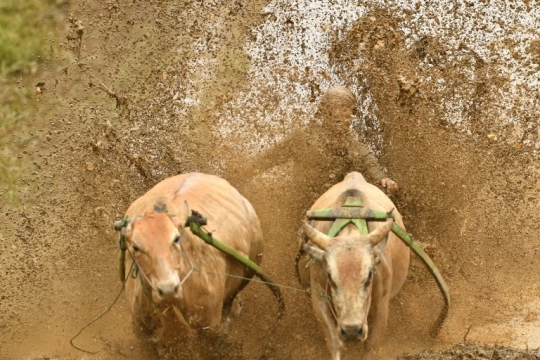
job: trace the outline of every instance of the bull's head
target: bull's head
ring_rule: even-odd
[[[179,274],[184,263],[181,245],[183,237],[187,236],[184,229],[184,224],[189,212],[187,201],[179,210],[170,202],[156,204],[153,211],[148,211],[141,216],[136,217],[127,224],[125,231],[125,239],[128,251],[138,267],[143,280],[151,292],[152,300],[156,303],[170,302],[179,297],[181,293],[181,280]]]
[[[376,266],[380,260],[379,258],[380,250],[377,246],[387,236],[393,225],[393,219],[388,219],[383,225],[367,235],[361,235],[355,225],[350,225],[343,229],[339,236],[332,238],[317,230],[307,223],[303,223],[303,231],[315,246],[304,245],[305,251],[314,259],[321,262],[322,268],[327,272],[327,281],[330,285],[333,305],[335,309],[338,332],[344,340],[358,340],[365,341],[368,335],[367,317],[371,303],[371,294]]]

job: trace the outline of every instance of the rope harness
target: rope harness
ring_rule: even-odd
[[[233,248],[213,237],[212,233],[203,229],[202,226],[207,224],[207,219],[197,212],[193,210],[191,215],[188,217],[184,226],[190,228],[191,232],[205,242],[237,260],[248,267],[262,280],[261,282],[269,288],[278,301],[279,310],[278,317],[283,315],[285,307],[283,297],[279,288],[262,270],[259,266],[246,256],[240,254]],[[114,228],[120,232],[119,245],[120,252],[119,259],[119,266],[120,278],[123,282],[125,278],[125,252],[128,251],[135,266],[132,275],[133,278],[139,277],[143,291],[152,303],[154,303],[148,286],[155,290],[156,289],[146,274],[142,270],[135,258],[128,249],[126,238],[126,229],[130,221],[126,216],[125,218],[115,223]],[[190,269],[178,286],[182,286],[189,276],[195,271],[205,271],[194,266],[189,255],[184,248],[182,244],[180,244],[183,256],[189,263]],[[158,212],[167,212],[166,208],[153,208]],[[229,274],[222,274],[227,276],[236,277]],[[252,280],[246,277],[245,280]]]
[[[134,264],[134,269],[131,276],[134,279],[138,277],[142,286],[143,292],[152,303],[154,303],[152,296],[148,287],[150,287],[154,290],[157,290],[148,277],[142,270],[135,258],[131,252],[129,252],[132,260]],[[190,269],[184,278],[180,282],[178,286],[181,287],[193,272],[193,271],[198,270],[193,264],[191,260],[182,243],[180,245],[183,257],[187,259]],[[145,281],[143,281],[143,277]]]

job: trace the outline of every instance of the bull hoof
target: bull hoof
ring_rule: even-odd
[[[243,302],[240,298],[241,297],[237,296],[234,301],[232,305],[231,311],[232,313],[235,317],[239,317],[243,311],[244,307],[244,303]]]

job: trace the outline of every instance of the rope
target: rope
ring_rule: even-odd
[[[121,289],[110,306],[103,312],[98,316],[82,328],[80,330],[77,334],[70,339],[70,343],[72,347],[83,352],[90,354],[95,354],[102,350],[100,350],[93,352],[83,349],[73,344],[74,339],[76,339],[84,330],[104,316],[105,314],[109,312],[116,303],[118,300],[125,287],[125,285],[133,269],[134,263],[132,263],[131,267],[126,277],[122,283]]]
[[[132,274],[133,270],[135,266],[135,262],[132,262],[131,267],[126,277],[123,282],[120,290],[114,300],[108,308],[82,328],[80,330],[77,334],[70,339],[70,345],[76,349],[83,352],[90,354],[95,354],[102,350],[99,350],[94,352],[83,349],[75,345],[73,342],[84,330],[96,322],[100,319],[107,313],[108,313],[117,302],[121,294],[125,288],[125,284]],[[249,278],[237,275],[215,271],[211,271],[202,269],[197,267],[192,267],[192,271],[203,272],[211,274],[227,276],[228,277],[234,278],[260,283],[264,285],[269,285],[276,286],[282,288],[296,291],[309,294],[309,291],[302,289],[286,285],[280,285],[272,282],[268,282],[253,278]],[[140,268],[138,271],[140,272]]]
[[[192,268],[196,271],[201,272],[218,275],[222,275],[233,278],[236,278],[253,282],[261,283],[261,284],[274,286],[286,289],[292,290],[309,294],[309,291],[302,289],[286,285],[283,285],[277,284],[273,282],[268,282],[257,279],[253,277],[254,278],[249,278],[237,275],[236,275],[225,273],[214,271],[205,270],[197,267]]]

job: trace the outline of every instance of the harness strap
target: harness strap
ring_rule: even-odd
[[[152,303],[154,303],[152,296],[148,287],[146,283],[143,279],[143,274],[139,267],[136,264],[135,266],[135,271],[137,275],[135,276],[139,278],[139,279],[143,292],[146,296],[148,300]]]
[[[125,253],[127,249],[126,234],[126,227],[129,222],[128,218],[126,216],[125,218],[115,223],[114,226],[116,230],[120,230],[119,245],[120,252],[119,255],[119,273],[121,282],[125,282]]]
[[[258,275],[262,275],[263,273],[261,268],[249,258],[240,254],[234,249],[226,244],[212,237],[212,233],[204,231],[196,222],[190,222],[189,225],[191,232],[200,238],[208,244],[213,246],[223,252],[231,256],[251,269]]]

